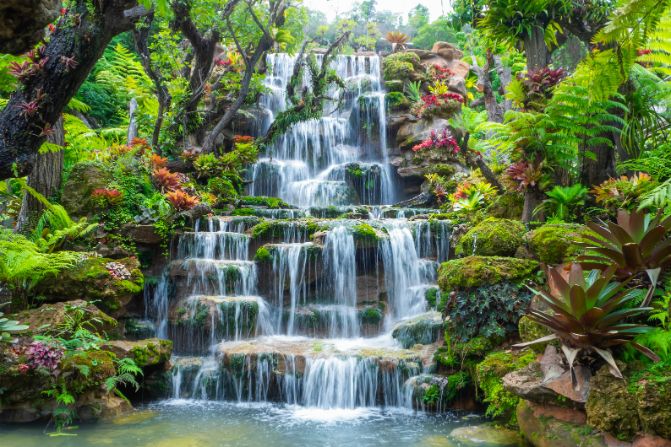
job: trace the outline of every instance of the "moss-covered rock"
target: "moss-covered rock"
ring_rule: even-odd
[[[400,342],[404,348],[408,348],[418,344],[432,344],[438,340],[443,324],[443,320],[440,312],[432,312],[425,313],[401,322],[396,325],[392,332],[392,337]]]
[[[216,195],[218,202],[224,203],[228,203],[233,201],[239,196],[232,182],[228,179],[220,177],[213,177],[208,180],[207,187],[210,193]]]
[[[510,219],[520,219],[523,211],[524,198],[521,193],[513,191],[508,191],[496,197],[492,204],[487,208],[487,212],[491,217]]]
[[[434,358],[439,365],[449,369],[460,368],[470,370],[474,368],[476,364],[482,360],[485,356],[493,347],[491,342],[486,337],[475,337],[465,342],[460,342],[452,340],[447,330],[445,333],[445,344],[436,351]]]
[[[385,57],[383,61],[383,77],[385,81],[401,80],[402,81],[412,81],[420,79],[422,76],[422,68],[419,56],[413,53],[398,52]]]
[[[629,393],[626,382],[613,376],[605,365],[590,379],[590,392],[585,407],[588,424],[601,430],[612,433],[619,438],[630,440],[641,428],[635,397]]]
[[[310,219],[304,220],[290,220],[274,219],[272,220],[264,220],[252,227],[251,232],[251,237],[257,240],[261,239],[266,240],[282,239],[286,231],[299,232],[303,232],[308,237],[319,231],[326,229],[315,221]]]
[[[481,222],[462,236],[457,247],[457,254],[477,255],[488,256],[513,256],[518,248],[524,241],[524,235],[526,230],[523,224],[519,220],[503,219],[490,217]]]
[[[546,224],[528,233],[526,237],[530,249],[540,262],[548,264],[559,264],[574,259],[577,254],[578,250],[576,243],[581,237],[584,231],[584,226],[575,224]]]
[[[502,378],[508,373],[522,368],[535,361],[536,357],[533,352],[496,351],[488,354],[483,361],[476,366],[476,383],[483,393],[483,401],[487,404],[486,415],[493,418],[497,418],[508,425],[516,426],[516,408],[520,398],[503,388]]]
[[[504,281],[517,281],[531,276],[538,268],[538,262],[532,260],[494,256],[468,256],[468,257],[447,261],[440,266],[438,273],[438,283],[443,291],[450,292],[456,288],[473,287],[489,284],[494,284]]]
[[[71,170],[63,187],[61,203],[71,216],[83,216],[91,214],[95,209],[95,201],[92,196],[93,190],[106,188],[112,180],[111,172],[99,163],[91,162],[83,162],[75,165]]]
[[[137,341],[119,340],[110,341],[105,344],[104,348],[112,352],[119,358],[131,358],[139,367],[143,368],[160,365],[165,365],[169,361],[172,351],[172,341],[163,339],[154,338]]]
[[[263,196],[244,196],[239,198],[239,205],[256,206],[274,209],[286,208],[290,208],[290,206],[280,198]]]
[[[21,335],[55,335],[63,329],[64,323],[68,320],[85,320],[90,322],[89,330],[94,330],[100,333],[112,334],[118,324],[114,319],[99,309],[94,305],[82,300],[74,300],[66,302],[47,303],[35,309],[24,310],[10,317],[30,327]]]
[[[641,379],[638,383],[636,396],[638,404],[638,414],[642,427],[645,432],[656,434],[667,439],[671,439],[671,372],[667,369],[664,373],[653,377]]]
[[[551,334],[550,330],[546,327],[534,321],[525,315],[518,321],[518,330],[520,338],[523,342],[530,342]],[[534,352],[542,353],[545,349],[547,343],[540,343],[529,346]]]
[[[142,292],[144,284],[144,277],[140,270],[137,258],[132,257],[115,260],[91,256],[82,260],[72,267],[61,271],[57,276],[50,276],[41,281],[35,288],[35,294],[42,297],[49,302],[66,301],[76,299],[81,299],[87,301],[95,301],[97,306],[107,313],[115,317],[125,314],[125,306],[136,296]]]

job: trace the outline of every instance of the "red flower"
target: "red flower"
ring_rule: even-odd
[[[51,24],[50,25],[49,23],[48,28],[51,33],[55,32],[56,29],[55,25]]]
[[[30,370],[31,369],[29,365],[24,363],[18,365],[19,372],[24,375],[28,373]]]
[[[640,56],[650,54],[652,53],[652,50],[650,49],[638,49],[637,51],[637,55]]]
[[[430,136],[419,144],[415,146],[411,149],[415,152],[425,149],[447,149],[454,154],[458,153],[460,149],[456,140],[448,129],[444,128],[439,134],[436,130],[432,130]]]

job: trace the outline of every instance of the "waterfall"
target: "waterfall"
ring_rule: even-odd
[[[435,344],[435,327],[443,322],[438,311],[427,314],[426,291],[436,288],[436,266],[449,257],[450,223],[427,218],[435,210],[399,208],[391,205],[397,198],[394,173],[389,162],[384,91],[379,57],[374,55],[337,56],[331,66],[345,82],[344,89],[333,88],[329,95],[342,101],[327,101],[323,117],[295,124],[269,146],[250,170],[249,195],[279,197],[294,207],[271,209],[261,201],[245,206],[248,217],[213,216],[196,221],[193,229],[180,234],[172,251],[171,261],[154,291],[145,297],[148,318],[154,318],[158,336],[169,336],[174,341],[173,398],[259,402],[278,401],[301,406],[328,409],[381,406],[394,407],[418,407],[414,390],[421,381],[412,378],[429,371]],[[265,133],[279,113],[290,107],[285,90],[294,68],[295,57],[284,54],[267,55],[268,73],[259,106],[263,111],[257,122],[258,133]],[[434,324],[416,339],[417,330],[407,323],[427,322]]]
[[[294,124],[268,148],[268,156],[260,159],[253,168],[249,193],[253,195],[277,196],[298,207],[340,205],[352,203],[390,203],[395,199],[394,186],[388,157],[385,103],[385,95],[381,78],[381,59],[377,56],[337,56],[331,66],[347,85],[344,90],[333,89],[330,93],[331,98],[343,97],[342,105],[331,100],[324,106],[328,113],[323,117]],[[267,117],[273,117],[288,107],[285,90],[292,74],[296,58],[285,54],[268,55],[266,62],[271,75],[266,77],[265,84],[269,91],[261,97],[260,105],[268,111],[263,117],[260,129],[268,129]],[[367,161],[379,167],[379,175],[371,179],[380,193],[372,196],[361,188],[355,188],[354,182],[341,174],[349,163]],[[364,125],[366,132],[360,132]],[[309,80],[307,74],[304,83]]]

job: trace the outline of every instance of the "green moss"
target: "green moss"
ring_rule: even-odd
[[[418,78],[417,70],[421,69],[420,57],[414,53],[400,53],[394,53],[384,58],[383,65],[383,77],[385,81],[399,80],[404,81],[413,80]]]
[[[377,307],[368,307],[362,310],[361,310],[359,314],[360,320],[362,324],[371,324],[375,325],[381,322],[383,318],[383,313],[381,309]]]
[[[386,105],[389,110],[399,110],[406,109],[410,106],[410,102],[406,96],[402,92],[398,91],[391,91],[386,94],[385,101],[386,99]]]
[[[486,256],[513,256],[518,248],[524,241],[525,227],[520,221],[507,219],[501,219],[490,217],[481,222],[462,236],[456,249],[457,254],[477,255]]]
[[[172,350],[172,342],[169,340],[158,339],[135,345],[130,351],[130,357],[135,361],[136,365],[142,368],[149,366],[166,363],[170,358]]]
[[[284,208],[291,208],[288,204],[279,198],[274,197],[258,196],[244,196],[239,198],[239,204],[243,205],[256,206],[261,206],[273,209]]]
[[[236,216],[255,216],[256,214],[255,210],[252,208],[237,208],[232,211],[231,215]]]
[[[518,322],[518,330],[520,338],[523,342],[528,342],[533,341],[550,334],[551,333],[549,329],[532,320],[528,316],[524,315]],[[548,343],[539,343],[530,346],[531,349],[539,353],[544,351]]]
[[[513,191],[509,191],[498,196],[494,201],[487,209],[487,213],[492,217],[510,219],[520,219],[523,211],[524,198],[521,193]]]
[[[456,288],[473,287],[489,284],[494,284],[504,281],[514,281],[526,278],[533,274],[538,268],[538,263],[535,261],[523,259],[494,256],[469,256],[464,258],[447,261],[440,266],[438,273],[439,277],[438,282],[443,292],[450,292]]]
[[[267,247],[263,246],[256,251],[254,258],[255,261],[260,262],[267,262],[272,261],[273,257]]]
[[[536,357],[533,352],[514,353],[510,351],[499,351],[488,354],[483,361],[476,366],[476,383],[483,393],[483,401],[487,403],[486,416],[500,419],[510,426],[516,425],[516,415],[515,410],[519,401],[518,397],[503,388],[502,378],[508,373],[522,368],[535,361]]]
[[[583,226],[575,224],[546,224],[528,233],[526,237],[528,241],[529,247],[537,258],[543,263],[550,264],[560,264],[576,258],[579,248],[575,243],[580,240],[585,230]]]
[[[237,198],[238,194],[233,184],[229,179],[218,177],[213,177],[208,180],[207,188],[209,192],[215,195],[220,202],[231,202]]]
[[[434,357],[439,364],[448,368],[457,368],[468,369],[469,364],[474,366],[476,362],[482,360],[487,353],[492,350],[492,343],[486,337],[475,337],[465,342],[459,342],[452,340],[447,330],[445,333],[445,345],[439,348]]]
[[[380,238],[377,233],[375,229],[370,225],[365,223],[361,223],[354,226],[352,230],[355,241],[370,242],[377,242]]]

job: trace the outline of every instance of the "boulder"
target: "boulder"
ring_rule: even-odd
[[[70,172],[68,178],[63,187],[61,203],[71,216],[84,216],[92,214],[95,209],[95,202],[92,196],[93,190],[106,188],[112,180],[111,173],[98,163],[92,162],[83,162],[75,165]]]
[[[666,376],[656,378],[656,380],[643,379],[639,381],[636,396],[638,404],[637,408],[642,427],[645,432],[654,433],[668,440],[671,439],[671,376],[665,375]]]
[[[124,233],[137,244],[152,245],[159,245],[162,241],[162,237],[158,234],[154,225],[150,224],[130,224],[124,227]]]
[[[91,321],[91,327],[89,328],[101,333],[112,333],[117,323],[114,319],[99,309],[94,305],[80,299],[54,303],[47,303],[35,309],[24,310],[10,317],[30,327],[21,335],[44,335],[53,334],[60,330],[67,319],[70,319],[76,313],[83,313],[84,317]]]
[[[478,224],[467,232],[460,240],[456,250],[458,254],[490,256],[513,256],[519,247],[524,241],[524,235],[526,231],[523,223],[517,220],[489,217]]]
[[[525,440],[535,447],[604,447],[608,446],[603,436],[585,423],[584,413],[577,410],[536,404],[522,399],[517,408],[517,418],[520,431]]]
[[[72,267],[59,272],[57,276],[52,275],[41,281],[34,289],[36,294],[43,297],[47,302],[57,302],[78,299],[89,301],[96,301],[96,305],[115,318],[126,314],[126,307],[133,298],[142,292],[144,284],[144,277],[140,270],[137,258],[132,257],[113,260],[112,259],[90,256],[83,259]]]
[[[153,338],[149,339],[135,341],[121,340],[114,340],[106,342],[103,348],[113,353],[119,358],[131,358],[139,367],[144,368],[156,366],[166,365],[170,358],[172,351],[172,341],[163,339]]]
[[[17,55],[29,51],[45,36],[45,28],[58,17],[59,9],[61,4],[61,0],[5,0],[0,5],[0,53],[8,53]]]
[[[637,401],[628,391],[626,381],[616,378],[609,371],[605,365],[595,375],[591,381],[591,390],[585,408],[587,416],[587,422],[592,426],[615,435],[621,439],[632,439],[637,432],[642,428],[638,415]],[[668,409],[668,399],[665,405]]]
[[[467,257],[447,261],[441,264],[438,271],[438,282],[442,290],[449,292],[457,288],[476,287],[489,284],[494,284],[506,281],[517,281],[531,276],[538,268],[538,263],[532,260],[495,256],[467,256]]]
[[[539,261],[543,263],[552,265],[564,263],[576,257],[578,249],[576,242],[581,239],[585,227],[581,225],[563,223],[565,224],[546,224],[528,233],[525,237],[532,252]]]
[[[467,447],[475,447],[479,446],[494,447],[513,447],[518,446],[522,443],[519,434],[515,431],[491,424],[482,424],[480,425],[460,427],[452,430],[449,436],[460,445]]]
[[[424,70],[420,62],[420,58],[417,54],[410,52],[397,52],[385,57],[383,61],[383,77],[386,82],[395,80],[399,80],[404,82],[421,80],[424,76],[423,72]]]
[[[398,341],[404,348],[408,348],[418,344],[431,344],[436,342],[440,336],[443,324],[442,313],[435,311],[431,311],[400,322],[395,326],[392,332],[392,337]]]
[[[428,138],[433,130],[438,129],[443,129],[449,125],[447,119],[437,118],[426,120],[424,119],[412,121],[406,121],[400,126],[396,135],[396,144],[403,149],[410,149],[415,145]]]
[[[434,42],[431,52],[436,54],[440,56],[447,61],[458,60],[463,57],[463,52],[457,48],[454,44],[442,41]]]

